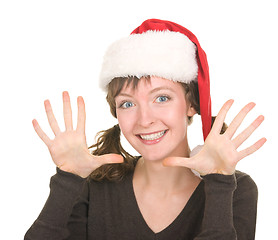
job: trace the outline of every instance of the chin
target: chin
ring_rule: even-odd
[[[171,156],[172,154],[168,152],[168,153],[160,151],[163,149],[160,149],[156,151],[153,150],[149,151],[139,152],[141,156],[142,156],[144,160],[154,162],[158,162],[162,161],[167,157]]]

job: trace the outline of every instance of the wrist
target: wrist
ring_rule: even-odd
[[[57,166],[57,172],[59,172],[60,170],[61,173],[74,175],[79,177],[83,179],[87,178],[90,174],[92,172],[84,171],[74,170],[71,168],[64,166]]]

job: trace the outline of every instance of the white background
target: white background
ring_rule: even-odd
[[[239,110],[251,100],[258,104],[245,120],[241,129],[245,128],[260,114],[265,115],[265,121],[247,142],[246,146],[250,145],[263,136],[269,139],[262,149],[238,164],[238,169],[250,174],[259,187],[259,196],[257,228],[257,239],[276,239],[278,197],[276,182],[277,166],[277,91],[277,25],[278,21],[276,0],[253,1],[243,0],[237,1],[177,0],[159,1],[143,0],[139,1],[107,0],[96,1],[24,0],[26,1],[2,0],[0,4],[0,105],[1,172],[0,176],[1,192],[0,204],[1,222],[0,239],[23,239],[24,234],[38,215],[44,204],[49,192],[48,186],[50,177],[55,173],[55,167],[46,148],[33,129],[31,122],[35,117],[47,133],[53,136],[48,125],[43,105],[44,99],[50,99],[59,122],[63,128],[61,92],[66,90],[70,93],[75,115],[77,96],[81,95],[85,98],[87,113],[87,138],[89,146],[93,143],[96,132],[110,127],[117,123],[110,114],[105,95],[98,87],[98,78],[103,54],[108,45],[116,39],[126,36],[146,19],[157,18],[174,21],[186,27],[196,35],[207,54],[210,67],[213,114],[215,115],[226,100],[233,98],[235,102],[226,120],[228,124]],[[199,117],[189,129],[189,140],[192,147],[202,143]]]

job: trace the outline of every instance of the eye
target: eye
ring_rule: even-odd
[[[160,102],[165,102],[171,99],[169,98],[171,97],[166,96],[162,95],[164,96],[160,96],[156,98],[155,102],[162,103]]]
[[[121,103],[120,108],[122,108],[126,109],[134,106],[134,104],[132,102],[128,101]]]

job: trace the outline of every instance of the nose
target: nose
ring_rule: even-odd
[[[146,128],[153,124],[155,122],[155,118],[154,113],[150,107],[151,106],[146,105],[142,106],[142,104],[138,110],[138,118],[137,123],[142,127]]]

